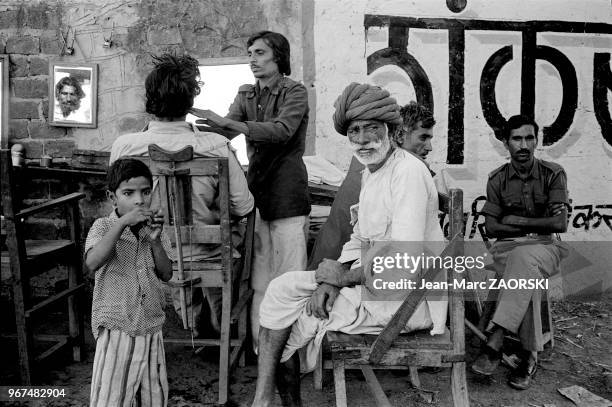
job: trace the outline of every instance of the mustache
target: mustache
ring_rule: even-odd
[[[522,150],[518,150],[517,153],[517,154],[524,153],[525,153],[529,154],[530,152],[530,150],[526,149],[520,149]]]
[[[375,142],[370,142],[366,144],[364,144],[350,143],[353,150],[356,151],[363,149],[373,149],[377,150],[381,148],[383,144],[382,141],[377,141]]]

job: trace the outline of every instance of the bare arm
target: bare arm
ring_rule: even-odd
[[[228,118],[223,117],[210,110],[193,108],[188,112],[204,120],[204,123],[210,126],[212,131],[225,135],[229,138],[232,138],[241,133],[247,135],[249,134],[249,129],[245,123]]]
[[[152,232],[149,236],[152,251],[152,255],[155,266],[155,272],[158,278],[165,282],[170,280],[172,276],[172,263],[167,254],[161,242],[161,234],[164,220],[165,219],[160,209],[154,216],[151,224]]]
[[[226,137],[230,140],[242,133],[243,134],[247,135],[249,130],[247,126],[243,121],[246,120],[246,116],[242,106],[241,97],[239,92],[230,106],[228,114],[225,118],[220,116],[213,111],[194,108],[190,109],[190,113],[200,118],[199,120],[196,120],[196,124],[204,124],[205,126],[197,127],[203,131],[211,131],[222,135]]]
[[[89,270],[93,272],[101,267],[107,262],[114,252],[115,246],[121,235],[126,227],[149,221],[153,215],[152,211],[142,208],[136,208],[119,218],[105,234],[86,254],[85,263]]]
[[[510,237],[521,235],[528,233],[540,233],[544,234],[553,233],[564,233],[567,229],[567,209],[564,204],[558,203],[550,204],[549,211],[553,216],[545,217],[532,218],[513,215],[507,215],[499,219],[486,213],[485,224],[488,236],[497,238]]]
[[[340,288],[363,284],[366,281],[362,266],[351,269],[351,263],[341,263],[337,261],[326,259],[324,259],[319,265],[315,273],[315,278],[318,283],[326,283]]]
[[[515,237],[527,233],[520,227],[512,225],[507,225],[500,222],[496,217],[486,214],[485,215],[485,221],[486,233],[488,237],[497,238]]]
[[[114,252],[116,243],[119,239],[126,225],[121,222],[116,222],[112,227],[97,244],[96,244],[86,253],[85,264],[90,272],[94,272],[107,262]]]
[[[531,218],[512,215],[504,216],[501,221],[504,225],[516,226],[528,233],[564,233],[567,229],[567,209],[564,207],[559,214],[548,217]]]
[[[153,258],[155,266],[155,272],[158,278],[165,282],[169,281],[172,276],[172,263],[163,247],[159,238],[158,239],[151,241],[151,245]]]

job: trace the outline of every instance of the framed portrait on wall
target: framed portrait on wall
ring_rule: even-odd
[[[49,124],[54,126],[95,128],[97,124],[97,64],[78,63],[74,64],[50,62]]]
[[[7,148],[9,135],[8,136],[9,126],[8,127],[9,120],[8,112],[9,100],[9,60],[8,55],[0,55],[0,148]]]

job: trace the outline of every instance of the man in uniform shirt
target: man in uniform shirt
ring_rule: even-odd
[[[504,134],[504,143],[510,154],[510,161],[490,173],[487,185],[487,200],[482,210],[486,217],[485,224],[488,236],[497,238],[491,249],[495,262],[503,269],[503,280],[540,279],[549,277],[557,272],[561,260],[566,254],[566,250],[552,234],[565,232],[567,227],[567,207],[569,203],[565,170],[560,165],[534,158],[534,153],[537,143],[538,125],[531,119],[521,114],[509,118]],[[542,330],[540,316],[541,289],[510,289],[500,288],[496,308],[487,330],[490,334],[481,354],[472,366],[473,371],[482,375],[492,375],[501,358],[501,350],[505,332],[511,332],[519,336],[523,350],[522,360],[509,378],[509,384],[516,389],[527,389],[537,368],[537,352],[543,350]]]
[[[247,178],[259,215],[256,219],[254,257],[251,285],[254,291],[251,313],[252,337],[256,351],[259,329],[259,306],[269,282],[286,271],[305,269],[307,257],[306,250],[307,216],[310,212],[306,166],[302,159],[304,152],[309,109],[306,88],[301,84],[288,78],[291,73],[289,43],[283,35],[268,31],[262,31],[251,36],[246,43],[251,69],[256,80],[256,85],[242,85],[225,118],[209,110],[192,109],[191,113],[205,120],[205,124],[231,138],[241,133],[245,135],[249,165]]]

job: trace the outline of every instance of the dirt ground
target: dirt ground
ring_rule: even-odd
[[[576,384],[611,401],[612,389],[606,383],[606,372],[612,373],[612,293],[599,301],[587,302],[558,302],[553,304],[553,318],[555,322],[555,344],[553,350],[540,358],[540,366],[533,386],[528,390],[520,392],[512,389],[506,384],[509,369],[501,366],[491,380],[480,380],[468,370],[468,388],[472,407],[576,406],[556,390]],[[216,405],[218,351],[212,347],[195,354],[190,346],[166,345],[170,398],[169,406],[178,407]],[[37,368],[41,384],[66,387],[67,395],[64,399],[42,404],[50,406],[85,406],[88,402],[94,347],[92,334],[87,330],[87,344],[86,361],[79,363],[68,362],[68,357],[59,357]],[[407,375],[401,372],[376,372],[381,384],[392,404],[399,406],[453,406],[450,391],[450,368],[437,373],[420,373],[422,387],[435,392],[434,400],[430,403],[411,386]],[[234,372],[231,388],[230,405],[247,406],[254,394],[257,372],[254,363]],[[305,375],[302,381],[302,395],[305,406],[331,406],[335,404],[333,381],[331,372],[325,372],[323,391],[314,390],[311,374]],[[350,406],[371,406],[376,405],[359,370],[347,373],[347,391]],[[0,385],[16,385],[19,381],[16,368],[16,349],[14,341],[3,339],[1,343],[3,364],[0,369]],[[476,356],[478,350],[469,334],[466,340],[469,364]],[[3,330],[11,326],[10,316],[3,312],[2,321]],[[170,336],[177,332],[175,318],[169,318]],[[4,402],[7,406],[24,404]]]

